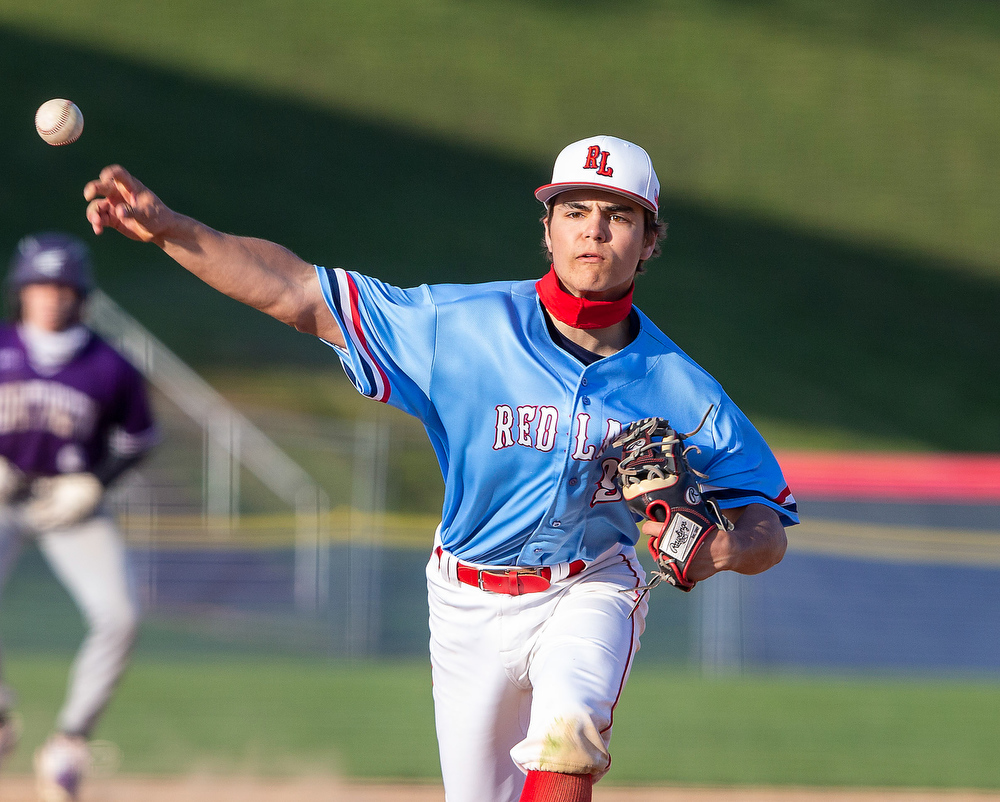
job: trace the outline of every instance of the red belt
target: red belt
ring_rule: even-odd
[[[550,567],[527,568],[509,568],[500,570],[480,569],[458,562],[456,570],[458,580],[464,584],[470,585],[489,592],[515,596],[527,593],[542,592],[550,587],[552,571]],[[579,573],[587,566],[583,560],[575,560],[569,564],[568,577]],[[438,546],[435,551],[440,560],[443,550]]]

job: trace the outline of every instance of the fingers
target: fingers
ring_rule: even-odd
[[[86,210],[86,219],[90,223],[95,234],[100,235],[103,231],[105,227],[114,227],[117,220],[115,212],[115,206],[105,199],[100,198],[91,201]]]
[[[148,242],[154,238],[149,224],[163,216],[160,202],[145,186],[119,165],[112,165],[102,169],[98,179],[88,182],[84,188],[84,196],[89,202],[85,215],[95,234],[101,234],[105,228],[113,228],[129,238]]]
[[[148,229],[138,218],[137,211],[128,202],[121,202],[117,203],[105,197],[97,197],[89,203],[86,212],[86,217],[96,235],[100,235],[106,228],[113,228],[129,238],[144,241],[153,239]]]
[[[86,213],[86,218],[97,235],[101,234],[105,227],[114,226],[115,222],[115,208],[125,202],[122,193],[122,188],[127,185],[127,181],[122,174],[125,170],[116,164],[102,169],[99,179],[88,182],[84,189],[84,198],[89,201]]]
[[[138,193],[143,189],[142,185],[123,168],[119,165],[113,165],[104,168],[101,172],[98,179],[89,182],[84,189],[84,196],[89,202],[99,196],[104,196],[117,203],[127,202],[134,205]]]

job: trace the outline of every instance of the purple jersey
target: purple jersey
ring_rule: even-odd
[[[111,451],[122,456],[134,455],[148,448],[155,439],[155,428],[143,378],[139,371],[109,345],[94,334],[72,359],[52,375],[39,374],[32,366],[24,343],[15,327],[3,324],[0,328],[0,453],[28,475],[51,475],[93,470]]]

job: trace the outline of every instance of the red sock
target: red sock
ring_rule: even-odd
[[[520,798],[520,802],[592,802],[593,775],[578,775],[541,771],[529,771]]]

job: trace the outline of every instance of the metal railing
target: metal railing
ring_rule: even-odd
[[[88,325],[125,355],[147,377],[148,381],[202,429],[204,443],[203,520],[225,521],[230,530],[238,525],[240,513],[240,465],[244,467],[294,511],[295,529],[294,595],[297,609],[312,613],[325,606],[329,585],[329,572],[326,528],[329,520],[329,497],[307,472],[159,340],[100,290],[94,290],[88,300]]]

